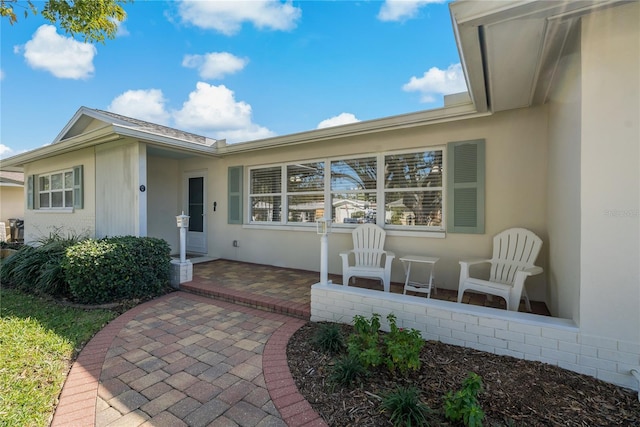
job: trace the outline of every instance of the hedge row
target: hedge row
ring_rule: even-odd
[[[75,240],[55,238],[35,247],[26,245],[4,262],[0,271],[0,280],[26,291],[56,295],[70,296],[76,302],[88,304],[99,304],[139,298],[149,298],[162,294],[167,288],[170,271],[170,248],[167,242],[161,239],[146,237],[123,236],[100,239]]]

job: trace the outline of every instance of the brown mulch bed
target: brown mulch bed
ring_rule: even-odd
[[[406,377],[395,376],[382,367],[373,369],[362,385],[347,389],[327,383],[335,358],[316,348],[312,340],[320,324],[310,322],[295,333],[288,343],[287,354],[290,370],[300,392],[329,425],[338,427],[357,426],[391,426],[387,414],[381,412],[380,398],[399,385],[415,385],[421,389],[421,399],[431,408],[430,425],[453,426],[444,416],[443,397],[448,391],[457,391],[470,371],[481,376],[484,388],[479,397],[480,404],[486,415],[483,426],[640,426],[640,406],[637,393],[593,378],[546,364],[497,355],[432,341],[427,342],[421,354],[422,367],[417,371],[409,373]],[[353,331],[350,325],[340,325],[345,338]]]

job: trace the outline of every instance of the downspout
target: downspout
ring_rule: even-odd
[[[631,369],[631,373],[638,382],[639,383],[638,392],[638,400],[640,403],[640,372],[636,369]]]

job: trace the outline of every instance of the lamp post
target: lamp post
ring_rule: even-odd
[[[328,218],[323,217],[317,221],[317,234],[321,236],[321,254],[320,277],[320,283],[325,284],[330,283],[328,280],[328,235],[331,231],[331,226],[332,220]]]

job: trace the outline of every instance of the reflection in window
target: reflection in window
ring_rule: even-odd
[[[428,151],[424,152],[385,155],[385,224],[401,226],[418,226],[439,227],[443,226],[442,219],[442,151]]]
[[[249,204],[251,222],[291,224],[306,224],[315,222],[329,213],[335,224],[351,224],[374,223],[400,228],[443,229],[443,150],[432,150],[370,155],[365,157],[342,159],[332,159],[249,169]]]
[[[287,222],[300,223],[305,223],[316,222],[317,218],[324,217],[324,162],[313,162],[302,164],[287,165]]]
[[[250,215],[251,221],[258,222],[280,222],[282,209],[282,167],[274,167],[255,169],[250,170],[250,186],[249,205],[251,210]]]
[[[365,157],[367,158],[346,159],[331,161],[331,188],[332,218],[333,222],[350,224],[357,223],[376,223],[376,213],[377,163],[376,157]]]

